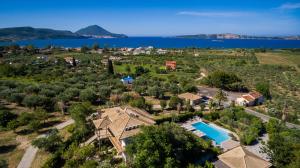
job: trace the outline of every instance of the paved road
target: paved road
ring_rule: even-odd
[[[266,122],[270,120],[270,119],[274,119],[278,120],[277,118],[271,117],[267,115],[257,112],[248,108],[245,108],[245,112],[246,112],[250,114],[258,117],[262,119],[262,120]],[[298,125],[286,122],[286,126],[289,128],[295,128],[300,130],[300,125]]]
[[[26,149],[25,153],[22,158],[17,168],[30,168],[33,161],[35,157],[38,150],[38,148],[34,147],[30,144],[30,146]],[[66,121],[55,126],[55,128],[59,129],[63,129],[65,127],[74,123],[74,120],[72,119],[70,119]],[[39,135],[37,138],[45,137],[47,135],[45,134],[41,134],[43,135]]]

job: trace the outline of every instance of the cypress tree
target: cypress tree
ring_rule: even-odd
[[[108,69],[107,67],[108,71],[108,74],[114,74],[113,64],[111,60],[109,58],[108,61]]]

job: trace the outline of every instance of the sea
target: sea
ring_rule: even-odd
[[[247,39],[226,39],[222,40],[206,39],[191,39],[185,38],[163,37],[131,37],[127,38],[109,38],[87,39],[56,39],[34,40],[29,40],[14,42],[0,42],[0,46],[13,44],[17,44],[21,46],[25,46],[31,44],[35,46],[40,48],[45,47],[49,45],[60,47],[69,47],[73,48],[85,46],[91,46],[96,43],[101,47],[119,48],[126,47],[132,48],[152,46],[156,48],[215,48],[219,49],[234,48],[270,48],[274,49],[287,48],[300,48],[300,40],[269,40]]]

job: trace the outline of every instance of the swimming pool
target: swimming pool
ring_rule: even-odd
[[[219,145],[223,142],[229,140],[230,138],[227,132],[216,127],[212,125],[209,125],[203,122],[199,122],[191,125],[194,127],[195,127],[195,129],[200,131],[204,133],[206,137],[207,137],[212,140],[216,142],[217,145]]]

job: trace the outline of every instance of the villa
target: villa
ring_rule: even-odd
[[[263,94],[262,96],[259,92],[251,92],[248,94],[242,95],[242,97],[236,99],[236,103],[241,106],[253,106],[261,104],[265,101],[264,100]]]
[[[125,146],[128,144],[131,137],[139,133],[141,126],[146,125],[151,125],[156,124],[151,115],[144,111],[136,108],[128,107],[123,108],[119,107],[112,108],[104,109],[100,111],[97,119],[93,120],[93,124],[94,124],[96,129],[95,133],[98,139],[99,140],[103,139],[108,138],[113,145],[117,151],[117,154],[122,156],[126,161]]]
[[[191,106],[194,106],[200,103],[201,101],[201,96],[191,93],[185,93],[178,95],[179,98],[185,100],[185,101],[189,101]]]
[[[268,168],[272,166],[269,162],[259,157],[247,150],[243,147],[242,146],[238,146],[218,156],[218,160],[214,164],[216,168]]]

